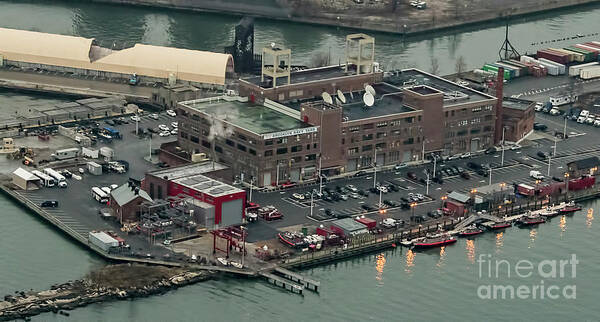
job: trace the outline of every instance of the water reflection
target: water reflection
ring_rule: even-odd
[[[537,236],[537,229],[532,229],[529,234],[530,240],[529,239],[529,244],[528,248],[533,248],[535,243],[535,240]]]
[[[566,216],[562,215],[559,222],[560,233],[561,239],[566,229],[567,226],[566,221]]]
[[[381,282],[383,279],[382,275],[386,261],[385,255],[382,253],[376,256],[376,269],[377,273],[376,276],[376,280]]]
[[[440,257],[436,265],[436,266],[440,268],[444,266],[445,266],[446,250],[445,252],[446,247],[444,246],[440,248],[440,252],[439,253]]]
[[[498,253],[500,252],[503,245],[503,232],[500,232],[496,234],[496,238],[495,242],[496,248],[496,253]]]
[[[472,240],[467,240],[465,246],[466,246],[467,254],[467,258],[469,261],[469,262],[473,264],[475,260],[475,248],[474,241]]]
[[[411,250],[408,250],[406,253],[406,260],[405,271],[410,274],[412,272],[411,268],[414,266],[415,254],[416,253]]]
[[[588,211],[586,218],[586,226],[587,228],[591,228],[593,220],[594,220],[593,214],[593,210],[591,207]]]

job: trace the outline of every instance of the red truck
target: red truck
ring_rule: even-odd
[[[264,219],[268,221],[274,220],[281,219],[283,218],[283,214],[277,210],[274,206],[267,206],[258,209],[258,215],[262,217]]]
[[[517,192],[522,195],[527,196],[534,196],[535,194],[535,188],[531,186],[524,184],[518,184],[517,187]]]

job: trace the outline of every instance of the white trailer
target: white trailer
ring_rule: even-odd
[[[562,75],[566,73],[566,66],[562,64],[549,60],[544,58],[540,58],[539,61],[540,63],[544,63],[556,66],[558,69],[559,76],[560,75]]]
[[[575,77],[580,76],[580,71],[585,68],[592,66],[599,66],[598,63],[599,62],[593,62],[589,63],[578,65],[571,66],[569,69],[569,76]]]
[[[104,232],[90,232],[88,238],[89,242],[94,245],[102,249],[103,251],[108,252],[111,248],[119,246],[119,242],[114,238]]]
[[[600,77],[600,66],[591,66],[593,67],[588,67],[580,70],[580,78],[585,80],[590,79],[596,78]]]
[[[577,100],[577,96],[565,95],[560,95],[558,96],[550,96],[549,98],[549,102],[554,106],[559,106],[571,103],[573,103]]]
[[[101,189],[98,187],[92,187],[91,192],[93,198],[97,201],[101,203],[108,203],[109,199],[108,195]]]
[[[57,160],[64,160],[68,159],[75,158],[79,155],[80,151],[79,148],[67,148],[69,149],[64,149],[58,150],[53,154],[50,156]]]
[[[541,66],[546,67],[547,71],[549,75],[557,76],[561,74],[560,73],[559,67],[558,67],[553,64],[541,61],[538,61]]]
[[[42,182],[45,187],[51,187],[55,186],[56,182],[55,179],[44,173],[38,170],[34,170],[30,172],[39,178],[40,178]]]
[[[62,182],[66,182],[66,178],[62,175],[56,171],[51,168],[46,168],[42,170],[44,171],[43,172],[53,178],[59,183]]]

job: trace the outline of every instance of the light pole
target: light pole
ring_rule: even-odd
[[[566,196],[568,199],[569,185],[569,176],[570,176],[568,172],[567,171],[564,175],[566,183]]]
[[[379,193],[379,208],[381,211],[382,205],[382,191],[380,188]]]
[[[276,173],[276,187],[279,187],[279,170],[280,162],[281,161],[277,160]]]
[[[437,155],[435,155],[433,159],[433,176],[436,177],[436,167],[437,159]]]
[[[244,256],[246,251],[245,248],[245,243],[246,237],[245,239],[246,233],[246,231],[245,226],[240,226],[241,231],[242,229],[243,246],[242,253],[242,257],[241,261],[242,269],[244,266],[244,260],[245,256]]]
[[[489,183],[487,184],[491,185],[492,183],[492,167],[490,163],[489,172]]]
[[[556,155],[556,137],[554,137],[554,146],[552,155],[549,155],[548,158],[548,163],[547,176],[550,176],[551,162],[552,157]]]
[[[310,216],[312,219],[313,215],[314,201],[314,191],[311,192],[311,197],[310,212]]]
[[[444,205],[445,201],[449,198],[446,196],[442,196],[441,198],[442,204],[441,202],[441,207],[444,208]]]
[[[416,202],[412,202],[410,205],[412,214],[411,217],[412,220],[415,220],[415,208],[417,205],[417,203]]]
[[[501,156],[501,165],[502,167],[504,163],[505,145],[505,132],[506,128],[504,125],[502,132],[502,143],[501,147],[502,151]]]
[[[500,183],[501,193],[502,203],[504,200],[504,196],[503,191],[506,185],[506,183],[502,182]]]
[[[375,189],[376,185],[377,172],[376,163],[376,150],[374,147],[374,156],[373,160],[374,176],[373,186]]]
[[[252,199],[253,185],[254,177],[251,177],[250,182],[250,187],[249,200],[251,203]]]
[[[139,122],[139,117],[137,112],[137,110],[135,114],[136,128],[136,135],[138,135],[139,124],[138,120]]]
[[[429,172],[426,172],[426,195],[429,195],[429,187],[430,177]]]
[[[319,159],[319,194],[322,195],[322,180],[323,178],[321,168],[322,170],[322,156],[320,156]]]
[[[566,135],[567,123],[567,119],[565,116],[564,121],[563,135],[563,139],[566,139]]]

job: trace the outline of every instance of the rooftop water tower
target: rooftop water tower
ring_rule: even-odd
[[[261,82],[265,82],[265,76],[272,78],[272,87],[275,88],[277,84],[277,79],[283,77],[287,78],[287,82],[286,85],[291,83],[291,50],[276,47],[275,43],[271,43],[271,47],[263,48],[262,52],[261,75]]]
[[[372,37],[362,33],[354,34],[347,35],[346,40],[345,54],[346,56],[346,68],[345,70],[347,73],[349,65],[355,65],[356,67],[357,74],[373,73],[373,67],[375,51],[375,39]]]

